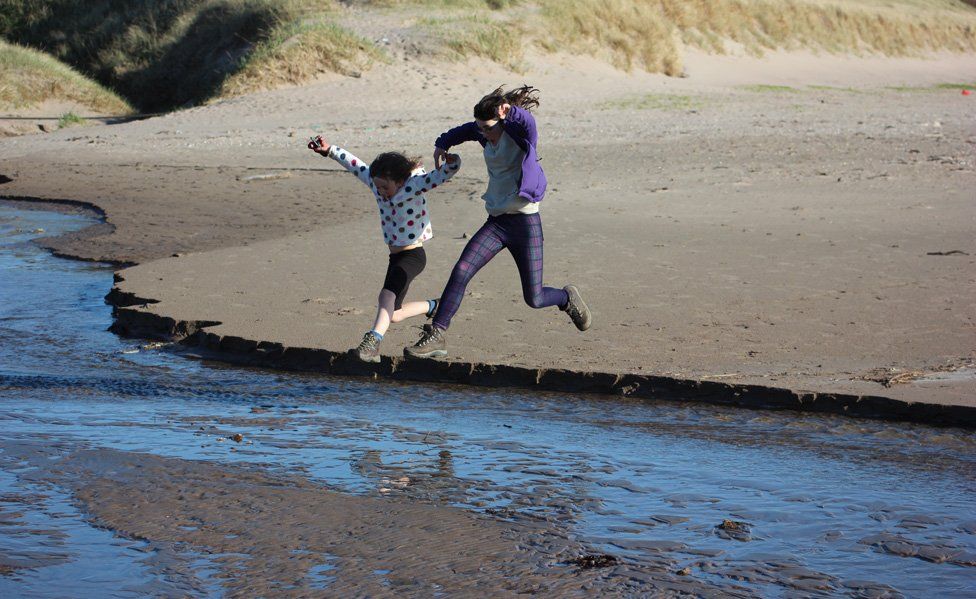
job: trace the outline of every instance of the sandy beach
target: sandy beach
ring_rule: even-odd
[[[540,154],[551,184],[541,208],[546,236],[546,285],[578,284],[593,311],[594,328],[582,334],[557,309],[534,311],[523,304],[515,269],[507,255],[494,260],[473,282],[449,334],[449,363],[544,372],[600,373],[612,393],[628,375],[727,385],[755,385],[805,394],[887,398],[905,405],[930,404],[976,407],[976,263],[974,195],[975,98],[936,85],[973,80],[976,58],[949,54],[926,59],[859,58],[772,53],[764,58],[689,54],[687,79],[618,71],[600,62],[558,55],[530,56],[526,73],[514,75],[495,65],[397,62],[355,78],[328,76],[308,86],[256,94],[124,125],[78,128],[0,140],[0,173],[12,180],[0,186],[3,197],[85,202],[104,211],[105,224],[46,243],[61,254],[134,266],[119,271],[116,296],[140,299],[120,312],[207,324],[211,345],[287,348],[345,352],[370,325],[386,259],[372,198],[356,180],[305,148],[307,136],[318,133],[366,158],[395,148],[430,160],[434,137],[467,119],[474,102],[497,85],[528,82],[542,90]],[[464,244],[486,217],[480,198],[486,179],[479,147],[461,146],[464,168],[452,182],[430,194],[434,239],[427,244],[428,266],[409,292],[414,299],[438,296]],[[403,347],[416,340],[418,322],[393,327],[384,341],[385,372],[396,371]]]

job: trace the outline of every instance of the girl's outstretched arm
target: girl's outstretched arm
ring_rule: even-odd
[[[445,156],[447,151],[452,147],[468,141],[483,141],[484,139],[476,123],[472,121],[451,129],[441,134],[435,141],[435,147],[434,160],[436,169],[441,167],[441,159]]]
[[[369,166],[350,152],[342,148],[332,144],[329,149],[328,156],[332,158],[347,170],[354,174],[367,186],[372,186],[372,179],[369,173]]]
[[[323,138],[319,135],[308,144],[309,148],[323,156],[327,156],[333,159],[346,169],[354,174],[366,185],[372,187],[372,180],[369,174],[369,167],[359,159],[351,153],[335,145],[331,145]]]

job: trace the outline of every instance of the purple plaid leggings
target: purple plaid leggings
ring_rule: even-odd
[[[460,306],[466,286],[476,273],[504,248],[509,248],[518,268],[525,302],[534,309],[550,306],[565,306],[569,300],[565,290],[542,286],[543,260],[543,234],[540,214],[531,214],[506,214],[498,216],[491,216],[466,245],[450,276],[439,302],[433,325],[441,329],[447,329]]]

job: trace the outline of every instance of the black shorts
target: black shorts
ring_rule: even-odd
[[[395,310],[400,310],[410,284],[424,269],[426,265],[426,255],[423,247],[403,251],[389,255],[389,264],[384,283],[383,289],[391,291],[395,294]]]

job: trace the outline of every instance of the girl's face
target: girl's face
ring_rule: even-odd
[[[501,137],[504,131],[501,119],[495,119],[487,121],[484,121],[476,119],[475,122],[481,132],[490,143],[497,144]]]
[[[372,180],[377,191],[383,199],[388,200],[394,196],[402,185],[403,185],[404,181],[399,182],[389,179],[381,177],[374,177]]]

